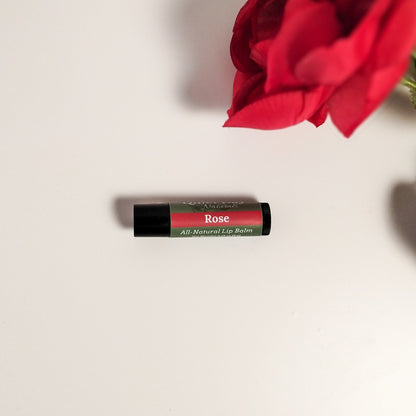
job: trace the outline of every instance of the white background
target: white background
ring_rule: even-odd
[[[221,128],[230,99],[233,71],[228,54],[231,27],[242,0],[71,0],[0,0],[0,26],[0,414],[36,416],[137,416],[231,416],[322,416],[415,415],[416,354],[416,170],[416,114],[406,102],[406,92],[400,90],[347,141],[329,123],[317,130],[308,123],[282,131],[266,132]],[[203,198],[254,198],[271,203],[273,214],[272,236],[257,238],[133,239],[128,216],[132,201]]]

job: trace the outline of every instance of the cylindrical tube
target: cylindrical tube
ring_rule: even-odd
[[[217,237],[224,236],[256,236],[269,235],[271,228],[271,211],[268,203],[222,202],[183,202],[179,203],[151,204],[142,204],[134,205],[134,237],[190,237],[213,236]]]

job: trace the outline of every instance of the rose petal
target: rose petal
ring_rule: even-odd
[[[334,0],[341,19],[343,22],[347,30],[347,34],[351,30],[356,27],[361,20],[363,18],[368,14],[371,8],[378,7],[384,0]],[[386,0],[390,4],[392,0]]]
[[[327,104],[324,104],[318,111],[309,118],[308,117],[308,121],[315,125],[317,127],[318,127],[323,124],[326,120],[328,115],[328,108]]]
[[[268,57],[268,63],[267,78],[265,88],[265,92],[275,92],[281,89],[285,89],[302,87],[302,82],[297,79],[294,72],[297,62],[311,50],[320,46],[330,44],[340,36],[341,32],[341,27],[337,19],[336,10],[333,4],[329,2],[317,2],[309,0],[309,6],[305,9],[301,9],[296,13],[292,12],[288,18],[285,14],[281,29],[271,45]],[[308,0],[302,0],[306,4]]]
[[[272,39],[268,39],[257,43],[252,46],[251,51],[250,58],[258,64],[263,70],[266,69],[269,50],[271,45],[273,41]]]
[[[248,23],[250,25],[251,20],[256,8],[261,0],[248,0],[240,10],[238,14],[235,22],[234,29],[235,30],[243,29]]]
[[[246,4],[242,8],[237,16],[233,31],[233,36],[231,41],[230,50],[232,61],[237,69],[242,72],[254,72],[259,70],[257,64],[250,59],[250,50],[249,43],[252,37],[251,19],[257,8],[260,0],[248,0]]]
[[[407,59],[399,65],[381,69],[374,73],[363,70],[358,73],[336,91],[330,99],[328,103],[330,115],[333,122],[336,126],[346,137],[350,137],[357,127],[385,100],[393,88],[394,88],[408,68],[408,61]]]
[[[234,83],[233,89],[234,89],[232,106],[228,111],[229,116],[234,114],[246,105],[250,104],[256,97],[262,94],[263,90],[264,75],[261,73],[252,74],[248,74],[238,71],[235,78]]]
[[[284,9],[286,4],[286,0],[263,0],[257,8],[256,12],[251,20],[252,25],[253,39],[255,43],[263,41],[274,37],[280,28]]]
[[[297,124],[311,117],[322,107],[323,103],[327,100],[330,90],[320,87],[307,91],[293,91],[274,94],[258,100],[242,108],[234,114],[230,114],[230,117],[223,126],[228,127],[241,127],[254,128],[266,130],[283,128]]]
[[[397,62],[401,62],[410,56],[409,52],[415,47],[416,39],[416,4],[414,0],[395,0],[395,5],[391,7],[388,20],[382,30],[376,45],[372,62],[372,68],[376,69],[391,65]]]
[[[352,33],[348,37],[339,39],[330,46],[317,48],[306,55],[298,64],[295,71],[297,77],[307,85],[332,85],[339,84],[351,77],[356,70],[363,65],[369,54],[373,55],[376,48],[382,50],[384,55],[388,48],[384,45],[380,45],[380,37],[388,33],[387,42],[391,42],[392,48],[396,53],[401,44],[406,44],[404,48],[407,55],[409,52],[409,42],[403,42],[402,39],[397,39],[403,31],[396,28],[387,29],[383,26],[382,35],[380,35],[380,25],[389,10],[390,0],[378,0]],[[409,25],[415,32],[416,26],[415,12],[409,15],[414,19]],[[390,57],[389,65],[397,62],[397,58]],[[404,34],[411,39],[415,39],[415,36],[408,36],[409,32]],[[414,10],[414,0],[407,0],[407,3],[413,3]],[[400,16],[399,21],[403,22],[402,16]],[[403,57],[398,60],[402,61]]]
[[[329,46],[320,47],[312,50],[301,59],[297,65],[295,72],[297,77],[303,82],[308,85],[314,85],[318,84],[329,85],[339,84],[351,76],[363,63],[373,48],[379,34],[379,21],[386,11],[388,4],[388,0],[382,0],[369,13],[352,33],[349,37],[341,38]]]

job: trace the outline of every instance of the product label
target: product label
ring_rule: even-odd
[[[263,217],[260,203],[243,203],[239,202],[221,203],[198,202],[198,203],[170,203],[171,223],[171,237],[229,236],[258,236],[262,235],[263,223]]]

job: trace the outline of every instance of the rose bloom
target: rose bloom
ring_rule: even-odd
[[[409,66],[409,58],[416,43],[416,0],[249,0],[241,10],[237,18],[231,43],[231,56],[237,71],[235,78],[232,105],[228,112],[229,118],[225,123],[225,127],[245,127],[261,129],[275,129],[284,128],[308,120],[317,126],[322,125],[329,113],[336,127],[347,137],[380,105],[406,72]]]

